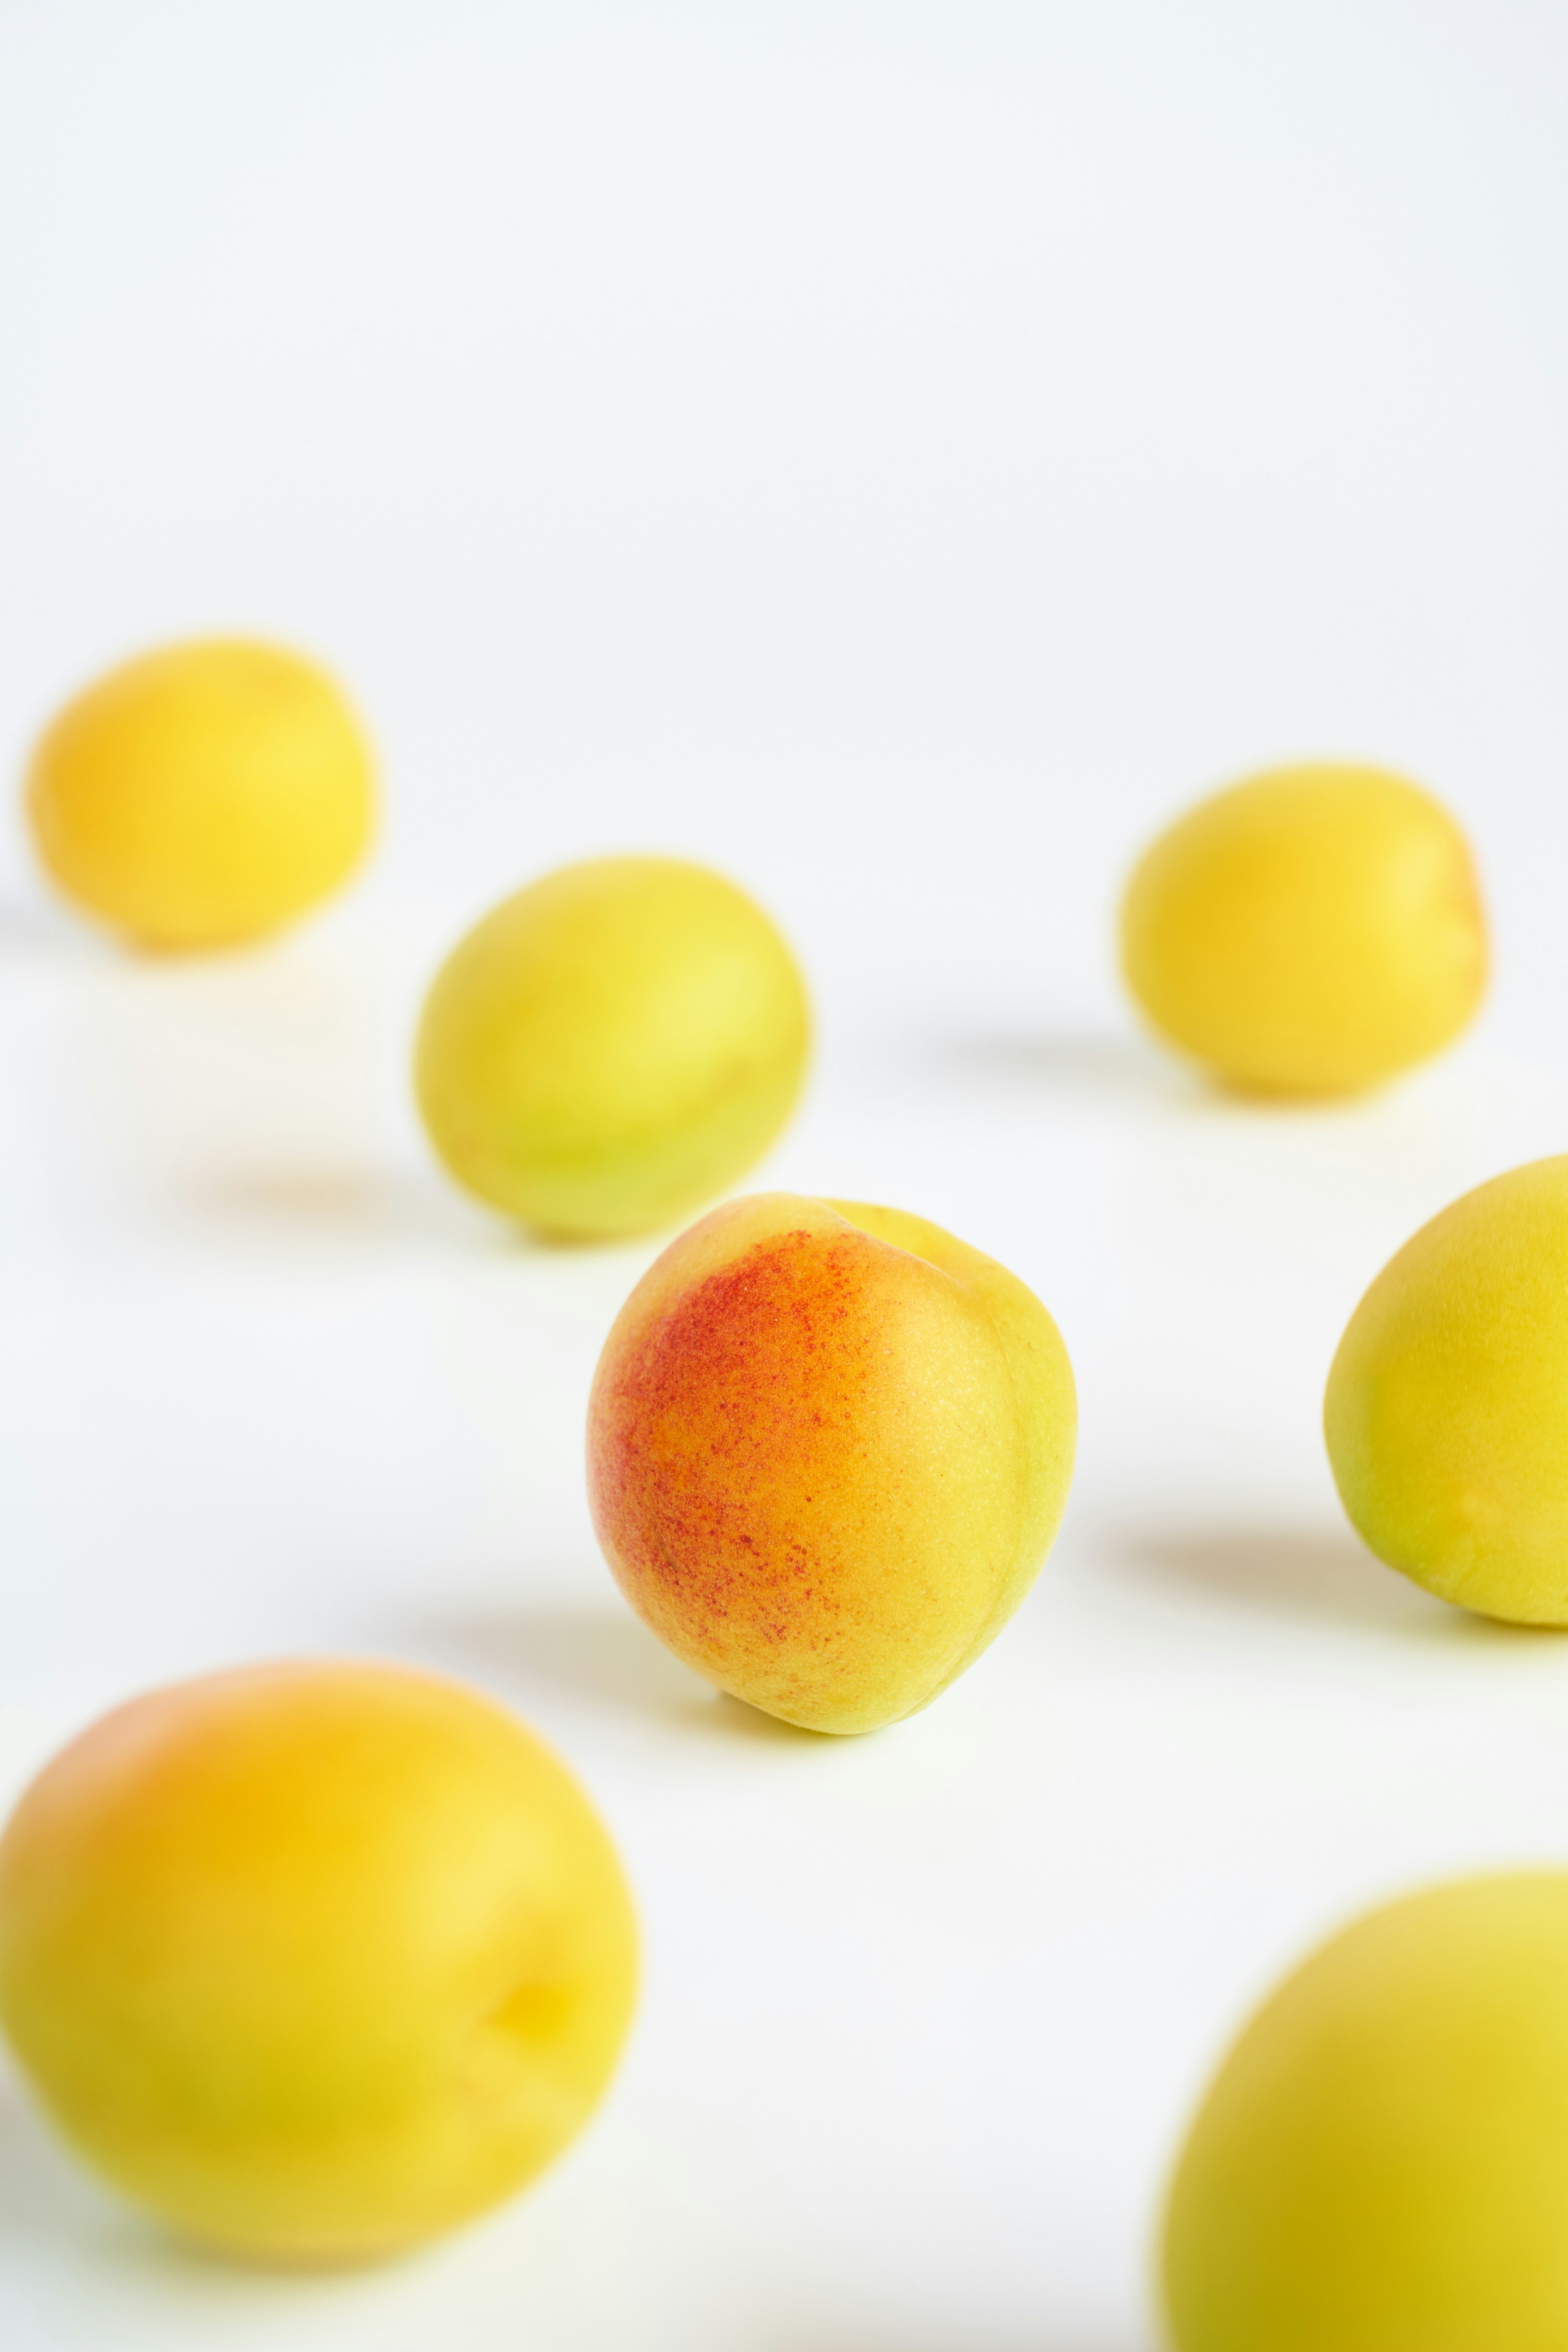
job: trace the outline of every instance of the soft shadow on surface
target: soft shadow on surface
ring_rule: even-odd
[[[121,2219],[110,2200],[82,2174],[12,2083],[0,2084],[0,2245],[7,2239],[35,2243],[48,2242],[85,2244],[116,2231]]]
[[[1282,1120],[1341,1116],[1382,1098],[1377,1089],[1349,1096],[1273,1093],[1233,1083],[1137,1033],[1066,1032],[983,1035],[939,1040],[922,1057],[938,1063],[945,1074],[992,1076],[1036,1091],[1103,1101],[1138,1102],[1211,1117],[1268,1118]]]
[[[988,2331],[983,2325],[973,2329],[919,2325],[870,2332],[846,2330],[826,2323],[819,2330],[807,2324],[764,2333],[745,2352],[1142,2352],[1130,2339],[1057,2331],[1048,2326],[1027,2331],[1010,2326],[1004,2332]]]
[[[526,1607],[445,1621],[425,1627],[426,1646],[513,1685],[521,1692],[546,1688],[623,1717],[627,1713],[727,1740],[777,1745],[821,1745],[824,1736],[787,1725],[711,1687],[668,1652],[627,1608],[568,1606]]]
[[[344,1164],[226,1170],[205,1177],[184,1191],[181,1210],[232,1232],[341,1246],[345,1243],[454,1242],[494,1255],[529,1254],[544,1248],[516,1226],[473,1208],[438,1179]]]
[[[433,1167],[427,1174],[325,1161],[318,1165],[234,1169],[209,1174],[183,1191],[181,1211],[231,1232],[320,1243],[338,1249],[346,1243],[436,1244],[494,1257],[546,1259],[596,1255],[643,1245],[644,1237],[545,1234],[528,1227],[471,1197]]]
[[[45,899],[33,900],[7,896],[0,898],[0,962],[105,962],[115,950],[108,937],[86,921],[74,919],[68,912]]]
[[[1199,1075],[1134,1034],[1066,1031],[1056,1033],[976,1035],[939,1040],[924,1050],[922,1058],[938,1062],[945,1072],[1003,1078],[1035,1088],[1100,1097],[1115,1097],[1200,1104],[1215,1100],[1214,1093]]]
[[[1242,1607],[1407,1634],[1448,1634],[1465,1617],[1379,1562],[1348,1530],[1258,1527],[1181,1531],[1151,1528],[1119,1530],[1099,1547],[1119,1570],[1145,1581],[1178,1587]]]

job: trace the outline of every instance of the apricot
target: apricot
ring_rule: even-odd
[[[26,787],[26,809],[38,855],[56,884],[83,909],[141,944],[162,949],[215,947],[250,940],[282,927],[335,890],[363,856],[373,826],[375,798],[372,755],[355,718],[333,681],[300,656],[269,645],[214,639],[163,647],[122,665],[90,686],[57,715],[34,751]]]
[[[1173,2175],[1163,2231],[1163,2289],[1176,2352],[1552,2352],[1568,2341],[1568,2233],[1562,2225],[1568,2166],[1568,1874],[1552,1872],[1460,1881],[1408,1897],[1366,1916],[1331,1940],[1285,1982],[1243,2031],[1205,2095]]]
[[[733,884],[702,867],[659,856],[622,856],[582,863],[551,874],[502,902],[461,940],[437,975],[424,1008],[416,1049],[416,1097],[433,1144],[453,1176],[485,1202],[547,1234],[580,1237],[623,1235],[668,1225],[736,1181],[776,1138],[799,1094],[808,1048],[809,1015],[803,982],[788,947],[762,910]]]
[[[943,1691],[990,1643],[1027,1592],[1059,1525],[1071,1472],[1077,1417],[1072,1371],[1058,1329],[1038,1300],[1007,1270],[925,1221],[893,1210],[774,1193],[752,1196],[718,1208],[674,1241],[631,1293],[608,1337],[592,1386],[588,1439],[590,1507],[607,1562],[636,1612],[684,1660],[718,1686],[784,1720],[820,1731],[863,1732],[912,1713]]]
[[[1324,1402],[1325,1442],[1341,1497],[1356,1529],[1378,1557],[1442,1598],[1491,1617],[1544,1625],[1568,1624],[1568,1157],[1552,1157],[1508,1171],[1459,1198],[1417,1232],[1379,1274],[1352,1316],[1331,1367]]]
[[[546,2165],[583,2125],[608,2079],[628,2023],[636,1966],[631,1905],[616,1855],[591,1806],[562,1765],[507,1714],[458,1686],[416,1673],[367,1664],[298,1663],[216,1675],[141,1696],[100,1719],[49,1763],[24,1794],[0,1842],[0,2018],[24,2069],[68,2139],[119,2189],[185,2232],[241,2254],[289,2262],[342,2262],[377,2257],[454,2226],[506,2197]]]
[[[1128,986],[1156,1031],[1237,1087],[1286,1096],[1336,1095],[1369,1087],[1445,1047],[1470,1021],[1484,989],[1489,952],[1477,879],[1466,840],[1448,813],[1413,782],[1372,767],[1327,763],[1279,768],[1221,792],[1199,803],[1157,838],[1134,868],[1121,906],[1121,958]]]

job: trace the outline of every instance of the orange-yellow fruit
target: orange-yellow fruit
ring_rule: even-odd
[[[427,1132],[448,1169],[468,1189],[503,1212],[553,1235],[596,1239],[668,1226],[736,1181],[775,1139],[800,1092],[809,1040],[809,1013],[801,976],[785,941],[758,906],[725,877],[679,859],[622,856],[576,864],[544,877],[495,907],[458,945],[435,978],[422,1014],[416,1050],[416,1091]]]
[[[353,1664],[289,1664],[222,1674],[152,1693],[106,1716],[60,1753],[26,1791],[0,1841],[0,2017],[22,2065],[68,2138],[116,2186],[184,2231],[242,2253],[291,2262],[374,2258],[451,2227],[506,2197],[546,2164],[580,2127],[605,2085],[627,2027],[636,1972],[633,1912],[616,1858],[589,1803],[556,1759],[503,1711],[458,1686],[416,1673]]]
[[[1500,1620],[1568,1625],[1568,1156],[1554,1156],[1505,1172],[1451,1203],[1403,1245],[1373,1283],[1348,1323],[1330,1371],[1323,1407],[1326,1444],[1341,1497],[1358,1532],[1379,1557],[1444,1599]]]
[[[283,926],[337,889],[364,856],[373,826],[375,797],[372,756],[359,724],[337,686],[310,661],[275,646],[212,639],[153,651],[107,674],[68,703],[45,732],[33,755],[26,788],[26,809],[40,859],[61,890],[87,911],[136,941],[156,948],[203,948],[248,940]]]
[[[1568,2173],[1568,1873],[1543,1873],[1472,1879],[1434,1888],[1369,1914],[1326,1944],[1278,1990],[1243,2031],[1207,2091],[1175,2169],[1163,2231],[1164,2293],[1174,2352],[1555,2352],[1568,2341],[1568,2235],[1563,2221]]]
[[[920,1218],[868,1205],[763,1193],[719,1208],[678,1238],[634,1289],[608,1337],[594,1382],[589,1416],[589,1485],[595,1524],[608,1562],[634,1608],[677,1654],[719,1686],[785,1720],[826,1732],[869,1730],[922,1707],[979,1655],[1024,1598],[1056,1534],[1070,1480],[1077,1420],[1072,1372],[1056,1325],[1036,1297],[1005,1269]]]
[[[1487,971],[1487,938],[1474,868],[1465,836],[1443,807],[1412,782],[1372,767],[1323,763],[1275,770],[1213,795],[1184,814],[1150,846],[1131,877],[1121,909],[1121,958],[1128,984],[1152,1024],[1168,1040],[1240,1087],[1286,1095],[1332,1095],[1365,1088],[1440,1050],[1466,1026],[1479,1004]]]

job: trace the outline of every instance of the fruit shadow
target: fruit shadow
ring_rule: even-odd
[[[1060,2331],[1047,2325],[1026,2331],[1010,2325],[1003,2333],[971,2327],[959,2328],[939,2323],[930,2326],[901,2325],[895,2328],[868,2332],[805,2324],[762,2335],[747,2352],[1143,2352],[1142,2345],[1123,2337]]]
[[[1215,1091],[1202,1076],[1134,1033],[1085,1030],[949,1036],[922,1050],[921,1059],[938,1063],[944,1073],[998,1079],[1033,1089],[1099,1099],[1114,1098],[1201,1107],[1215,1100]]]
[[[68,2243],[77,2247],[112,2230],[120,2217],[110,2200],[99,2195],[70,2162],[16,2087],[8,2082],[0,2084],[0,2249],[8,2242],[32,2246]]]
[[[1151,1584],[1177,1588],[1235,1606],[1342,1626],[1354,1626],[1403,1640],[1521,1647],[1545,1644],[1552,1630],[1501,1623],[1445,1602],[1382,1563],[1349,1530],[1260,1526],[1175,1531],[1147,1527],[1115,1530],[1098,1548],[1118,1571]]]
[[[438,1174],[326,1161],[316,1164],[232,1167],[208,1174],[180,1191],[181,1212],[232,1234],[338,1248],[356,1244],[429,1247],[498,1261],[543,1260],[626,1249],[628,1256],[644,1244],[640,1235],[626,1244],[595,1236],[545,1234],[531,1230],[472,1202]]]
[[[608,1604],[522,1607],[425,1625],[421,1652],[480,1673],[523,1698],[563,1695],[581,1705],[624,1718],[627,1714],[699,1737],[769,1746],[821,1747],[824,1735],[788,1725],[714,1688],[671,1654],[629,1610]]]
[[[1380,1099],[1377,1088],[1347,1096],[1296,1095],[1246,1087],[1185,1060],[1178,1052],[1136,1032],[1083,1031],[984,1034],[942,1040],[922,1057],[936,1060],[946,1074],[992,1077],[1038,1092],[1102,1103],[1120,1102],[1200,1117],[1271,1118],[1284,1121],[1342,1117]]]
[[[0,964],[108,963],[115,951],[111,942],[89,924],[79,920],[47,899],[7,894],[0,896]]]
[[[181,1206],[203,1221],[235,1232],[336,1247],[354,1242],[454,1244],[491,1255],[528,1255],[539,1245],[504,1222],[472,1212],[436,1178],[350,1164],[327,1163],[228,1168],[207,1175],[182,1192]]]

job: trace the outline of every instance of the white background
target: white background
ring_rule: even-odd
[[[239,626],[301,643],[342,671],[383,747],[389,815],[375,867],[353,896],[273,950],[188,964],[128,959],[46,904],[14,820],[0,852],[0,1776],[9,1790],[89,1716],[147,1683],[258,1654],[349,1650],[427,1661],[513,1701],[577,1767],[623,1844],[647,1926],[647,1998],[611,2100],[557,2171],[494,2222],[386,2273],[322,2281],[247,2275],[184,2252],[97,2192],[0,2085],[0,2338],[6,2347],[266,2352],[1148,2352],[1147,2256],[1161,2176],[1206,2068],[1271,1976],[1349,1910],[1434,1872],[1568,1854],[1568,1651],[1458,1618],[1361,1554],[1339,1517],[1317,1434],[1321,1380],[1344,1316],[1392,1247],[1457,1191],[1568,1139],[1568,20],[1554,0],[660,5],[424,0],[5,0],[0,14],[0,754],[13,777],[50,707],[105,662],[163,636]],[[406,1101],[407,1033],[433,960],[489,901],[566,856],[631,845],[695,854],[752,886],[799,946],[821,1019],[813,1091],[760,1181],[900,1202],[1010,1263],[1057,1313],[1079,1375],[1084,1441],[1066,1528],[1031,1601],[993,1653],[927,1716],[854,1744],[795,1736],[709,1694],[628,1618],[595,1553],[581,1488],[581,1412],[603,1331],[652,1249],[548,1253],[500,1231],[431,1171]],[[1476,837],[1500,942],[1491,1008],[1458,1053],[1373,1103],[1271,1113],[1221,1101],[1141,1042],[1114,982],[1110,913],[1127,860],[1166,814],[1248,766],[1318,750],[1384,759],[1442,793]]]

